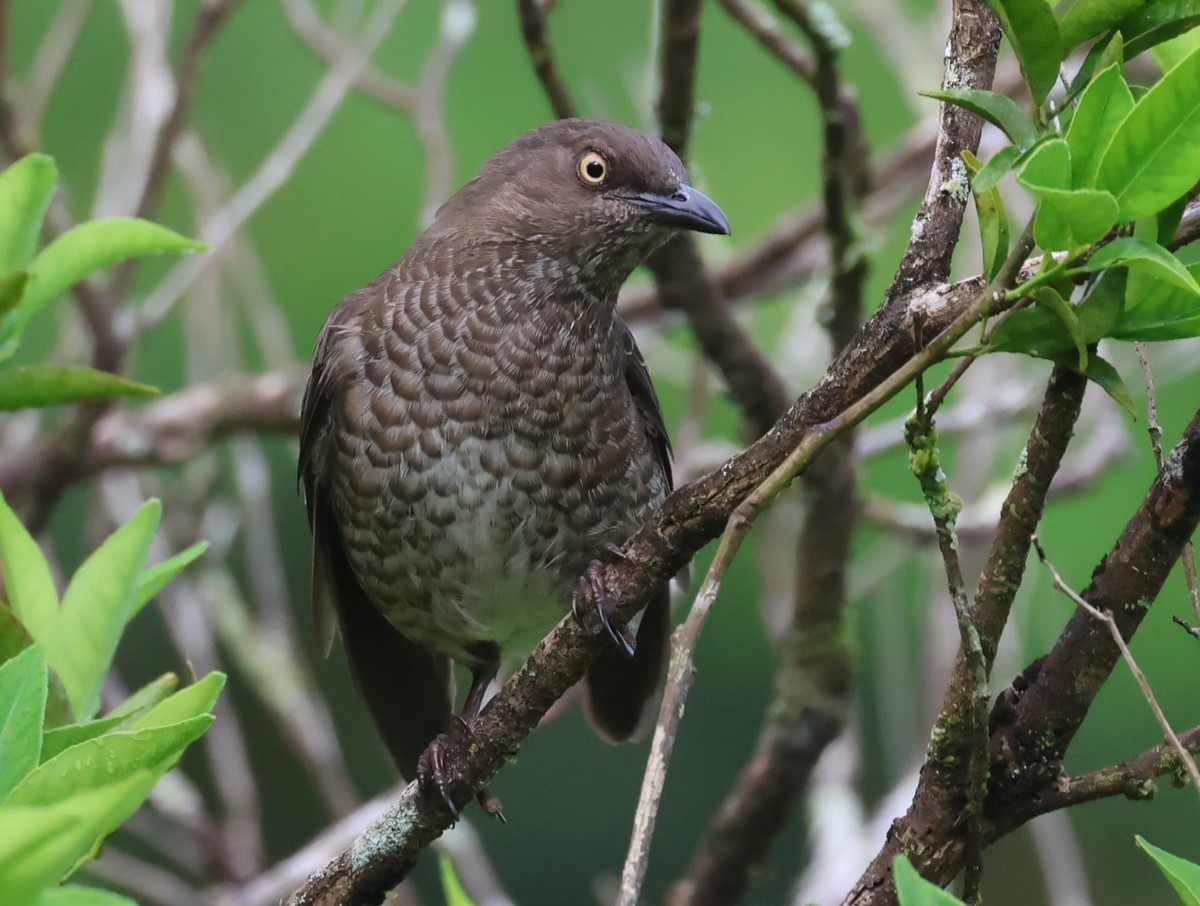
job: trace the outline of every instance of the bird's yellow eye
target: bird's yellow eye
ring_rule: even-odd
[[[602,185],[608,177],[609,167],[606,159],[601,153],[590,151],[579,160],[578,171],[579,175],[585,184],[592,186]]]

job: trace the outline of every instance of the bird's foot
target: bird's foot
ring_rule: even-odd
[[[438,797],[450,813],[454,823],[460,818],[460,811],[451,794],[450,783],[445,770],[446,749],[453,743],[469,743],[472,732],[469,725],[459,716],[454,714],[447,731],[434,739],[418,759],[416,774],[417,781],[424,795]],[[486,813],[506,823],[501,801],[485,787],[476,794],[476,799]]]
[[[604,578],[605,564],[599,559],[591,561],[582,577],[581,584],[586,584],[602,624],[612,641],[629,657],[633,657],[635,650],[635,642],[631,634],[616,626],[610,615],[615,603],[607,593]],[[577,622],[582,625],[585,608],[584,596],[579,593],[581,588],[577,587],[572,596],[572,612]],[[606,551],[623,560],[626,555],[624,549],[614,544],[606,545]]]

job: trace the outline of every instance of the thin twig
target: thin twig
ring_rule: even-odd
[[[1055,586],[1092,617],[1104,623],[1137,682],[1156,719],[1190,777],[1195,792],[1200,796],[1200,769],[1190,751],[1182,743],[1167,719],[1148,681],[1133,656],[1116,622],[1108,611],[1099,609],[1088,602],[1075,591],[1063,578],[1052,562],[1048,558],[1036,534],[1032,541],[1040,559],[1050,572]]]
[[[719,0],[721,6],[739,25],[765,49],[801,79],[810,84],[814,81],[814,61],[807,51],[791,38],[781,24],[754,0]]]
[[[563,119],[577,116],[577,109],[569,91],[558,70],[555,55],[549,40],[546,18],[546,4],[537,0],[518,0],[518,13],[522,34],[537,77],[541,83],[556,117]]]

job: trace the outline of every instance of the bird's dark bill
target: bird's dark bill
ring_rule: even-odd
[[[713,200],[693,187],[683,185],[670,195],[645,192],[621,196],[644,209],[649,220],[662,225],[704,233],[730,235],[730,223],[724,212]]]

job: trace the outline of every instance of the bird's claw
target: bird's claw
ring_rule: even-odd
[[[453,799],[445,767],[446,748],[453,742],[460,743],[469,742],[472,732],[468,723],[459,715],[453,715],[447,731],[434,739],[418,759],[416,774],[420,788],[426,796],[437,796],[451,814],[453,824],[458,822],[460,811]],[[476,794],[476,799],[486,813],[507,823],[502,807],[501,800],[485,787]]]
[[[595,603],[597,613],[603,626],[611,640],[629,657],[633,658],[635,651],[635,643],[632,637],[614,624],[610,616],[614,603],[606,591],[604,579],[604,564],[599,560],[593,560],[584,573],[581,581],[587,584],[590,596]],[[577,622],[583,625],[584,607],[584,600],[577,587],[572,597],[572,612]],[[624,559],[625,551],[616,545],[607,545],[607,549]]]
[[[419,758],[417,763],[416,776],[421,791],[427,796],[438,796],[451,815],[453,824],[460,818],[460,812],[450,793],[450,786],[445,769],[445,751],[450,742],[450,732],[439,735],[433,740]],[[455,718],[456,722],[451,724],[451,728],[463,724]]]

